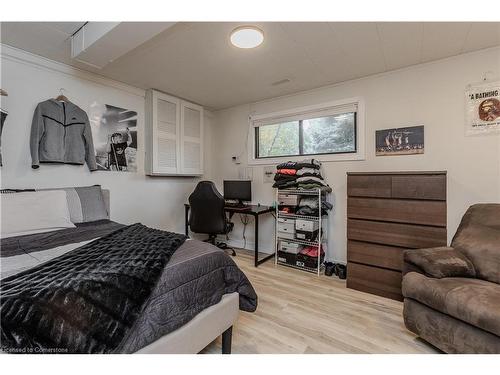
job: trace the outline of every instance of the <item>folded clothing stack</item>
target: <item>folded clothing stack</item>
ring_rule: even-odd
[[[306,190],[319,188],[331,193],[331,189],[321,175],[320,169],[321,164],[318,160],[312,159],[307,159],[299,162],[288,162],[282,163],[277,166],[277,172],[274,178],[275,182],[273,186],[274,188],[283,189],[304,189]]]
[[[317,216],[319,213],[319,208],[318,197],[301,197],[299,202],[298,207],[295,213],[299,215],[313,216]],[[321,215],[327,215],[328,211],[332,209],[333,205],[327,201],[323,195],[321,203]]]

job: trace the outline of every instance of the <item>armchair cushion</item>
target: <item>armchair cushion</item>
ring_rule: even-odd
[[[410,298],[433,309],[494,334],[500,337],[500,285],[495,283],[478,279],[468,278],[445,278],[439,279],[426,276],[416,272],[410,272],[404,276],[402,284],[402,291],[405,298]],[[441,331],[438,326],[439,322],[435,321],[433,324],[437,331]]]
[[[453,247],[464,255],[474,263],[474,267],[478,278],[500,284],[500,228],[496,228],[487,226],[471,225],[471,226],[460,229],[453,240]],[[498,214],[500,217],[500,210]]]
[[[415,266],[428,276],[436,278],[455,277],[475,277],[476,273],[472,262],[460,252],[450,247],[439,247],[435,248],[431,248],[414,250],[408,250],[404,252],[404,261],[411,266]]]

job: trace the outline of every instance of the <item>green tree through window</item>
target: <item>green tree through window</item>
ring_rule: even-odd
[[[299,121],[294,121],[292,122],[288,122],[277,124],[268,125],[260,127],[258,132],[259,136],[259,157],[270,157],[294,155],[299,155]]]
[[[260,126],[256,128],[256,154],[257,158],[306,155],[345,153],[356,152],[356,113],[352,112],[343,114],[300,120]]]

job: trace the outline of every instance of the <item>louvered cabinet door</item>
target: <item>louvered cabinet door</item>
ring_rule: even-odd
[[[153,109],[152,107],[153,122],[152,126],[153,130],[152,138],[153,158],[153,174],[177,174],[180,168],[180,146],[179,142],[180,134],[180,100],[165,94],[154,92],[153,97]]]
[[[181,101],[181,129],[180,160],[181,164],[180,173],[184,175],[199,175],[203,174],[203,118],[204,115],[202,107],[188,102]]]

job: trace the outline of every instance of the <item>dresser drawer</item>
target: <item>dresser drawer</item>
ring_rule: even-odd
[[[390,270],[349,262],[348,261],[347,272],[347,287],[365,292],[374,294],[398,300],[403,300],[401,291],[402,273],[397,271]]]
[[[347,214],[348,218],[366,219],[381,221],[439,226],[446,227],[446,202],[442,201],[419,201],[415,200],[364,198],[349,197],[347,204]]]
[[[357,241],[348,241],[347,250],[347,260],[350,262],[363,263],[361,264],[376,266],[390,269],[400,271],[402,270],[403,262],[403,252],[406,248],[387,246]]]
[[[446,175],[442,174],[443,175],[412,175],[392,176],[392,198],[417,199],[437,200],[446,201]]]
[[[347,236],[349,240],[355,240],[387,245],[397,246],[407,248],[426,248],[442,246],[446,246],[447,242],[446,228],[429,226],[404,224],[352,219],[348,219],[347,228]]]
[[[373,197],[390,198],[391,196],[392,185],[391,176],[385,175],[373,175],[369,176],[361,175],[347,175],[347,192],[348,196]]]

